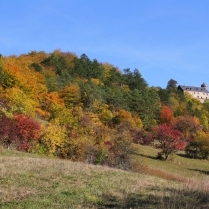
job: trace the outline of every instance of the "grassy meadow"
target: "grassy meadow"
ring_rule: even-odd
[[[7,209],[19,208],[32,209],[52,208],[59,209],[67,208],[71,209],[83,208],[87,208],[91,209],[96,208],[140,208],[144,209],[148,208],[159,209],[175,208],[198,209],[205,209],[209,208],[209,161],[205,160],[191,159],[186,158],[182,152],[173,156],[166,162],[154,159],[158,150],[151,147],[143,146],[139,145],[139,150],[135,158],[137,166],[135,172],[126,171],[110,168],[103,166],[97,166],[76,162],[24,153],[0,148],[0,208]]]

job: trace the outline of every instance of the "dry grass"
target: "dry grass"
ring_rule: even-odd
[[[196,173],[196,171],[188,170],[187,171],[189,177],[180,175],[185,171],[172,173],[167,163],[158,161],[158,163],[164,163],[167,170],[162,170],[163,164],[159,168],[155,167],[156,160],[146,157],[150,166],[146,167],[146,173],[137,173],[118,170],[100,166],[96,166],[80,163],[76,163],[66,160],[42,157],[36,155],[32,155],[0,149],[0,179],[0,208],[30,208],[34,209],[47,208],[130,208],[192,208],[209,208],[209,179],[208,175],[200,174],[201,178],[190,177],[190,173]],[[170,163],[175,166],[180,166],[175,163]]]

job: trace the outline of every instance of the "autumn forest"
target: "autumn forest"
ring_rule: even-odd
[[[185,152],[189,158],[209,159],[209,100],[202,103],[187,94],[183,94],[177,87],[177,81],[172,79],[167,82],[167,88],[155,87],[150,87],[143,78],[138,69],[125,69],[121,70],[109,63],[100,63],[97,59],[91,60],[84,53],[79,57],[73,53],[56,50],[51,53],[32,51],[28,54],[5,56],[0,55],[0,144],[7,149],[16,149],[22,151],[57,157],[90,163],[125,169],[133,168],[131,159],[135,152],[137,144],[156,147],[159,151],[156,157],[160,160],[167,160],[169,156],[180,150]]]

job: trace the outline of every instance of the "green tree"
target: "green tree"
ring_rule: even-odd
[[[5,71],[4,71],[3,67],[0,66],[0,86],[2,86],[4,88],[9,88],[14,87],[17,82],[14,76],[10,75]]]
[[[177,89],[177,84],[178,84],[176,80],[170,79],[167,84],[167,85],[166,89],[170,91],[176,91]]]
[[[156,90],[156,89],[151,88],[147,88],[142,91],[135,89],[134,90],[129,92],[127,95],[126,101],[128,105],[129,111],[134,112],[132,113],[137,113],[142,120],[145,129],[148,129],[156,124],[159,119],[160,115],[161,105],[159,96]]]
[[[95,59],[94,58],[93,62],[84,54],[83,53],[80,57],[80,58],[75,57],[74,59],[74,63],[75,63],[74,67],[70,69],[69,73],[75,78],[75,77],[88,78],[86,79],[95,78],[101,78],[103,75],[104,71],[104,67]]]
[[[146,82],[142,77],[139,71],[137,70],[139,69],[135,69],[132,73],[130,69],[131,68],[128,68],[123,70],[124,72],[123,76],[124,80],[124,82],[127,86],[128,84],[129,89],[132,90],[136,89],[141,90],[145,89],[147,87],[147,83]]]

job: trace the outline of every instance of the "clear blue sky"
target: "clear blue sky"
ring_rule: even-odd
[[[136,67],[150,86],[160,86],[164,89],[171,78],[175,80],[180,84],[199,86],[204,82],[209,83],[209,0],[100,0],[6,0],[0,2],[0,52],[3,56],[25,54],[33,50],[40,51],[53,52],[56,48],[64,52],[72,52],[80,56],[83,52],[91,59],[95,58],[100,62],[109,62],[120,69],[129,68],[133,71]]]

